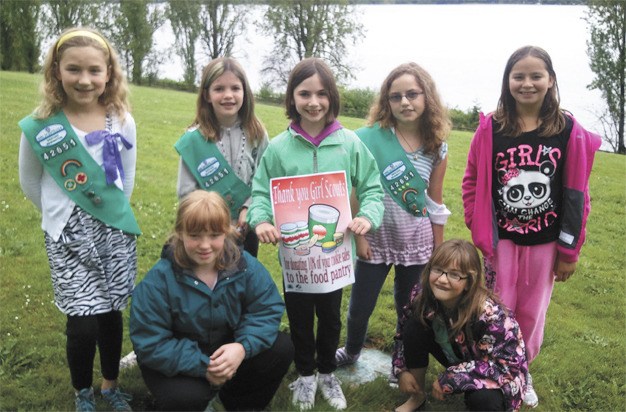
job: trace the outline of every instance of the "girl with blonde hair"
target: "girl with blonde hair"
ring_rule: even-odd
[[[136,237],[140,232],[129,202],[134,186],[136,158],[136,130],[133,118],[128,111],[127,86],[115,49],[98,31],[86,28],[73,28],[64,32],[51,47],[43,65],[42,102],[34,113],[19,122],[22,132],[19,157],[20,183],[25,194],[41,212],[47,254],[50,265],[56,305],[67,317],[67,354],[77,411],[96,410],[92,386],[94,357],[98,347],[103,378],[101,394],[114,410],[130,410],[127,395],[119,391],[117,382],[123,334],[122,312],[133,289],[137,270]]]

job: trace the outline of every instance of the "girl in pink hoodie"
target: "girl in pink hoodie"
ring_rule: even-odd
[[[471,230],[474,243],[484,254],[488,285],[494,288],[506,306],[514,311],[524,337],[529,363],[538,355],[542,341],[546,314],[555,281],[565,281],[573,274],[585,236],[585,225],[590,208],[588,183],[595,153],[601,145],[600,137],[584,130],[572,116],[560,108],[557,80],[550,57],[545,50],[534,46],[525,46],[514,52],[509,59],[504,71],[501,94],[496,111],[482,118],[471,143],[462,189],[466,225]],[[539,403],[529,374],[524,402],[533,407]]]

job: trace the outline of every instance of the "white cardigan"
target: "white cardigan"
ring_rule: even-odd
[[[35,154],[30,144],[22,132],[19,151],[19,177],[21,188],[26,196],[42,213],[42,228],[54,241],[58,240],[73,211],[75,204],[58,185],[49,173],[44,169],[42,164]],[[120,141],[118,141],[118,148],[122,162],[124,173],[124,181],[118,176],[115,183],[124,193],[126,197],[130,200],[134,185],[137,152],[136,143],[136,124],[130,113],[126,113],[123,124],[117,116],[112,115],[112,128],[111,133],[120,133],[126,140],[132,144],[132,148],[126,149]],[[77,136],[87,151],[102,168],[103,162],[102,150],[104,142],[91,146],[87,145],[85,138],[87,133],[72,126]]]

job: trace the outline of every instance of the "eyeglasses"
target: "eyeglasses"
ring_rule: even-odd
[[[394,93],[389,95],[388,99],[390,102],[397,103],[401,102],[404,97],[406,97],[408,101],[412,101],[418,98],[419,96],[424,94],[423,92],[411,91],[408,92],[404,94],[396,93]]]
[[[450,281],[460,282],[462,280],[467,279],[468,276],[462,276],[459,272],[453,271],[445,271],[442,269],[438,267],[434,267],[430,269],[430,275],[434,275],[437,279],[443,275],[446,275],[447,279]]]

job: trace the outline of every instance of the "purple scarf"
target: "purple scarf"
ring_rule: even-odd
[[[125,139],[120,133],[111,134],[106,130],[99,130],[90,133],[85,136],[85,139],[88,145],[92,146],[93,145],[98,144],[104,140],[103,151],[103,160],[107,184],[111,184],[114,183],[118,175],[118,169],[121,179],[124,179],[124,172],[120,154],[117,145],[117,139],[119,138],[127,150],[128,149],[132,148],[132,144]]]
[[[301,135],[317,147],[324,139],[334,132],[344,127],[336,120],[334,120],[321,131],[318,135],[314,137],[309,135],[298,123],[292,121],[290,127],[299,134]]]

